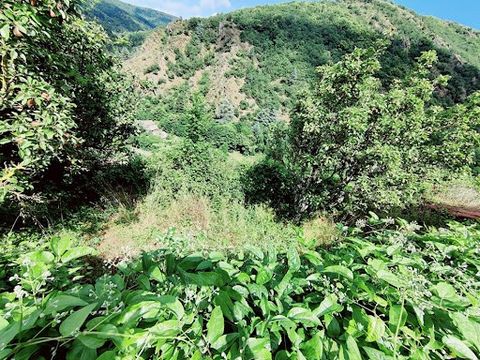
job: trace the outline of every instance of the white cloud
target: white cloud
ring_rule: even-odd
[[[128,2],[140,6],[150,7],[170,14],[186,18],[194,16],[207,16],[230,9],[232,5],[230,0],[156,0],[125,0]]]

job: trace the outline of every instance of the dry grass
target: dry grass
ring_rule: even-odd
[[[164,207],[159,206],[155,207],[152,202],[143,202],[131,211],[136,215],[128,217],[124,215],[112,217],[104,231],[99,249],[104,256],[109,258],[129,256],[134,256],[144,251],[181,246],[183,252],[210,251],[221,251],[225,252],[240,251],[253,247],[264,250],[274,248],[280,251],[289,247],[297,240],[298,229],[292,225],[277,222],[272,212],[263,206],[246,207],[239,203],[228,201],[214,206],[209,199],[188,195],[183,195],[174,200],[168,205]],[[330,224],[325,223],[321,225],[309,225],[307,232],[311,236],[316,236],[318,244],[324,244],[332,238]],[[330,235],[318,235],[322,231]]]
[[[303,238],[309,248],[313,248],[330,245],[340,239],[340,234],[334,223],[330,220],[324,217],[318,217],[304,223],[302,227],[303,229]]]
[[[473,185],[462,183],[451,183],[441,187],[434,192],[430,199],[433,203],[446,206],[453,207],[476,210],[480,210],[480,193]]]

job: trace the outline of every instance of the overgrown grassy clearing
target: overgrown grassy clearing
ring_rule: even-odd
[[[45,358],[53,353],[60,358],[79,359],[248,359],[432,359],[458,358],[476,359],[480,352],[480,321],[478,273],[480,269],[480,231],[478,227],[452,224],[449,229],[431,229],[423,234],[416,233],[419,227],[402,221],[398,230],[382,230],[383,222],[372,217],[369,222],[369,235],[365,237],[360,229],[350,229],[348,239],[330,249],[306,250],[300,253],[293,247],[285,253],[255,249],[227,256],[220,253],[179,255],[184,249],[178,247],[147,253],[130,262],[125,261],[95,280],[88,269],[77,259],[92,253],[93,249],[73,247],[68,236],[58,237],[17,259],[10,259],[10,266],[4,269],[2,288],[6,291],[0,294],[0,358]]]
[[[0,172],[0,230],[9,232],[0,238],[0,359],[132,360],[147,359],[265,360],[310,359],[372,360],[478,358],[480,354],[480,224],[447,223],[447,217],[463,214],[453,208],[476,208],[480,202],[472,175],[480,172],[480,95],[474,82],[477,69],[450,65],[454,54],[424,50],[434,47],[424,23],[410,36],[413,27],[401,20],[405,11],[396,12],[393,24],[387,18],[364,22],[364,16],[393,11],[396,7],[381,0],[364,7],[365,2],[291,4],[178,23],[167,31],[180,37],[185,48],[166,53],[147,72],[165,74],[174,82],[192,77],[198,89],[183,81],[166,94],[158,94],[156,84],[133,82],[116,73],[113,59],[101,50],[109,47],[104,34],[81,19],[75,9],[81,0],[47,2],[4,0],[0,4],[0,19],[8,21],[0,30],[7,68],[2,76],[6,102],[0,111],[7,119],[0,124],[0,156],[5,170]],[[201,43],[215,45],[220,55],[243,42],[251,43],[235,56],[244,59],[229,70],[226,57],[222,74],[211,71],[216,54],[203,52]],[[149,133],[136,137],[132,119],[134,85],[143,96],[135,117]],[[395,35],[384,36],[372,28],[384,23],[406,27]],[[314,80],[313,67],[320,64],[316,85],[297,98],[297,90]],[[217,110],[209,88],[220,83],[223,88]],[[444,228],[431,228],[395,218],[399,216],[420,222],[436,221]],[[425,199],[448,208],[448,213],[437,213],[437,205],[425,211]],[[290,121],[279,121],[278,109],[292,109]],[[447,78],[440,73],[455,74],[452,87],[445,89]],[[52,226],[33,230],[30,219]],[[71,59],[92,58],[72,68]],[[456,48],[463,38],[448,32],[445,38],[454,37]],[[336,65],[329,62],[350,51]],[[230,103],[224,93],[239,95]],[[438,107],[440,99],[455,106]],[[158,40],[165,46],[171,39],[163,37]]]
[[[213,159],[206,166],[212,176],[199,172],[192,174],[190,165],[186,168],[178,167],[179,150],[182,146],[181,141],[175,138],[170,141],[159,143],[147,159],[149,171],[152,175],[152,185],[148,195],[134,204],[123,196],[110,196],[116,199],[118,209],[105,225],[100,242],[99,249],[103,255],[109,258],[135,256],[143,251],[181,246],[185,253],[197,251],[220,251],[228,253],[255,247],[262,250],[274,249],[281,251],[297,245],[299,236],[304,233],[309,244],[330,244],[339,238],[335,224],[326,218],[317,218],[301,226],[282,221],[276,218],[272,210],[263,205],[245,205],[240,180],[244,170],[256,163],[258,156],[244,156],[239,153],[232,153]],[[217,181],[219,186],[212,186],[211,181]]]
[[[246,207],[242,204],[232,201],[225,201],[214,207],[209,199],[187,194],[175,198],[170,204],[163,208],[158,205],[139,204],[134,211],[134,221],[123,221],[114,217],[107,226],[100,249],[106,257],[117,257],[138,255],[142,251],[174,246],[173,241],[181,243],[182,249],[186,252],[205,250],[217,250],[229,252],[254,246],[263,249],[275,248],[280,249],[286,249],[294,243],[299,229],[292,225],[283,224],[276,221],[272,212],[261,206]]]

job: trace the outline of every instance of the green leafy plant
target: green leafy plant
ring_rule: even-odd
[[[152,73],[157,74],[159,72],[160,68],[161,67],[157,64],[153,64],[149,66],[144,70],[144,74],[148,74]]]
[[[369,359],[442,359],[448,357],[476,359],[480,353],[478,333],[480,329],[478,284],[475,280],[480,267],[478,227],[451,224],[450,228],[418,234],[418,226],[400,221],[398,230],[383,230],[392,222],[373,216],[358,228],[352,228],[346,241],[328,249],[297,251],[294,247],[284,254],[254,250],[250,253],[227,256],[220,253],[180,255],[181,248],[145,254],[137,260],[117,263],[115,273],[104,275],[94,281],[84,277],[89,272],[77,267],[76,258],[92,253],[92,249],[71,247],[70,238],[62,237],[50,240],[48,248],[24,254],[15,264],[17,275],[8,280],[9,286],[0,296],[0,358],[38,359],[52,352],[65,359],[89,359],[139,358],[192,359],[328,359],[332,358]],[[363,235],[364,226],[369,227],[368,236]]]

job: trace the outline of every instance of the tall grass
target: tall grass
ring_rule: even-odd
[[[205,148],[203,154],[191,154],[179,143],[166,143],[149,158],[149,169],[152,178],[150,192],[133,206],[119,207],[120,211],[109,220],[99,249],[108,257],[133,256],[141,252],[161,248],[176,248],[182,252],[209,251],[235,252],[253,248],[264,250],[275,249],[280,251],[301,243],[309,247],[327,244],[335,240],[337,236],[334,224],[324,219],[317,219],[305,224],[304,228],[277,220],[271,210],[262,205],[249,206],[244,203],[241,180],[242,171],[253,164],[254,160],[245,158],[239,154],[229,155],[213,148]]]

